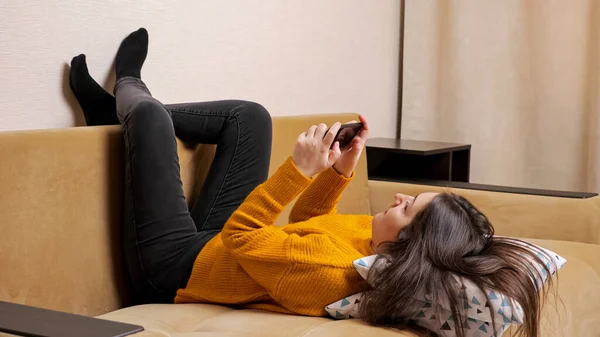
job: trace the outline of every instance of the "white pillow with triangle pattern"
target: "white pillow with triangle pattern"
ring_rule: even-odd
[[[467,329],[467,337],[485,337],[493,336],[494,332],[492,325],[492,316],[494,316],[494,323],[499,337],[512,325],[519,325],[523,323],[523,313],[520,304],[503,294],[493,291],[482,292],[475,284],[466,279],[462,279],[461,296],[466,299],[465,303],[467,314],[460,317],[464,322],[463,326]],[[414,307],[416,315],[407,321],[432,331],[443,337],[454,337],[455,320],[447,304],[442,303],[433,307],[427,295],[423,296],[415,295],[413,303],[406,304]],[[328,305],[324,308],[332,317],[337,319],[360,318],[358,307],[363,293],[359,293],[344,298]],[[551,251],[535,245],[531,248],[544,263],[553,275],[567,263],[566,259]],[[368,273],[378,255],[372,255],[354,261],[353,264],[358,273],[366,280]],[[533,260],[530,267],[537,269],[542,275],[542,279],[535,282],[540,289],[548,277],[544,269]],[[457,276],[458,284],[461,284],[461,279]]]

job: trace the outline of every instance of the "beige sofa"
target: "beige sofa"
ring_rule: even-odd
[[[0,300],[8,301],[143,325],[147,330],[135,336],[177,336],[181,337],[224,336],[410,336],[414,334],[371,327],[358,320],[337,321],[326,318],[292,316],[251,310],[237,310],[221,306],[200,304],[131,306],[120,247],[119,232],[122,198],[123,147],[119,127],[91,127],[56,130],[12,132],[0,133]],[[559,300],[547,302],[542,325],[543,336],[600,336],[600,198],[575,199],[463,190],[457,190],[486,212],[496,227],[498,234],[528,238],[563,255],[570,261],[559,274]],[[357,168],[356,177],[345,193],[339,207],[341,213],[375,213],[389,206],[396,191],[411,194],[440,188],[428,186],[368,181],[364,155]],[[274,135],[271,173],[291,152],[296,136],[313,123],[351,120],[355,115],[341,114],[337,115],[274,118]],[[180,162],[187,197],[200,187],[214,149],[210,146],[187,147],[180,143]],[[279,219],[279,224],[285,224],[287,213]]]

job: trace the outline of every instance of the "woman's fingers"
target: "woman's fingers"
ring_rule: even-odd
[[[362,116],[364,115],[359,115],[359,119],[360,121],[363,125],[363,129],[367,129],[368,131],[368,123],[366,117]]]
[[[335,122],[327,132],[324,137],[323,140],[324,145],[325,145],[329,148],[332,144],[341,126],[341,122]]]
[[[336,162],[340,157],[341,155],[341,151],[339,146],[339,142],[336,141],[333,145],[333,146],[329,154],[329,163],[332,164]]]
[[[309,128],[307,132],[299,135],[292,154],[292,160],[300,172],[307,177],[311,177],[330,167],[337,161],[341,154],[339,143],[336,142],[330,151],[331,144],[335,141],[335,136],[342,124],[336,122],[328,132],[327,125],[322,123],[317,126],[314,125]]]
[[[316,129],[317,131],[317,127],[316,125],[312,125],[306,133],[307,137],[314,137],[315,135]]]
[[[327,133],[327,125],[323,123],[320,123],[317,127],[314,135],[316,139],[323,139],[325,136],[326,131]]]
[[[359,131],[359,136],[364,139],[367,139],[368,137],[369,132],[369,128],[367,120],[363,115],[359,115],[359,119],[363,125],[363,126],[360,132]]]

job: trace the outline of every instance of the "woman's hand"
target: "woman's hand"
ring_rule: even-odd
[[[300,172],[306,176],[311,177],[319,173],[332,166],[340,156],[341,152],[337,141],[331,149],[331,145],[341,125],[338,121],[327,131],[327,125],[322,123],[317,126],[311,126],[308,131],[301,134],[298,138],[295,145],[292,156],[292,160]]]
[[[363,127],[356,137],[352,141],[352,143],[348,147],[343,149],[340,158],[334,163],[333,167],[339,174],[343,175],[348,178],[351,176],[354,170],[366,143],[367,139],[368,139],[369,129],[367,121],[365,117],[361,115],[359,115],[360,122],[363,122]]]

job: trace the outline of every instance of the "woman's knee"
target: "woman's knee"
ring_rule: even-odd
[[[147,128],[154,128],[158,126],[169,126],[171,123],[170,113],[166,109],[158,100],[143,100],[133,105],[128,113],[125,123],[130,125],[133,124]]]
[[[240,101],[239,103],[238,112],[239,110],[238,118],[243,118],[245,122],[254,127],[258,128],[262,130],[271,130],[272,126],[272,121],[271,116],[267,109],[262,105],[258,103],[250,101]]]

